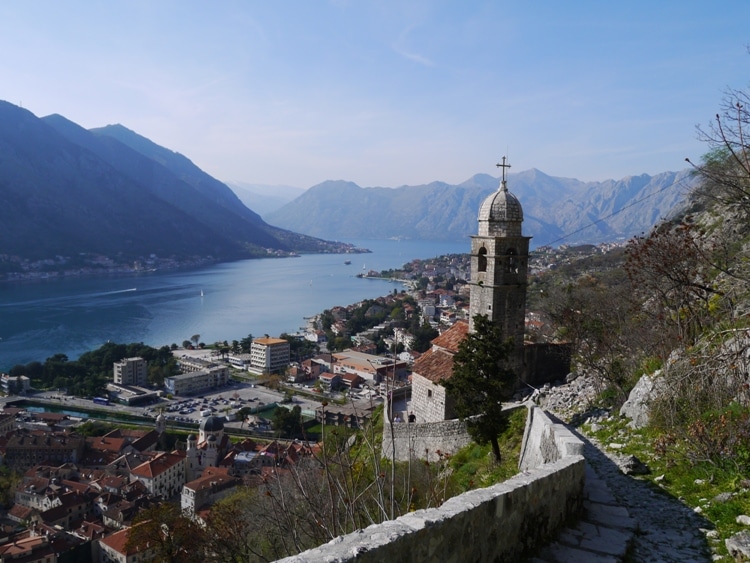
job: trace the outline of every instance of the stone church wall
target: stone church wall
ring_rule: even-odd
[[[445,387],[439,384],[434,383],[428,379],[418,374],[414,373],[412,376],[412,395],[411,399],[412,411],[417,418],[417,422],[422,423],[437,422],[456,417],[452,407],[452,402],[447,395]]]

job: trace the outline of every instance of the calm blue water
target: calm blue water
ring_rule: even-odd
[[[398,267],[415,258],[429,258],[444,254],[469,252],[470,241],[462,242],[414,241],[352,241],[357,245],[372,249],[372,254],[352,255],[310,255],[297,258],[252,260],[218,265],[199,270],[120,277],[64,280],[0,285],[0,371],[35,360],[42,361],[56,353],[65,353],[73,360],[83,352],[97,348],[109,340],[120,343],[141,342],[154,346],[182,342],[197,333],[203,342],[239,339],[249,334],[278,336],[282,332],[295,333],[304,323],[303,319],[336,305],[346,305],[385,294],[400,286],[385,281],[360,279],[355,277],[364,267],[378,271]],[[343,264],[348,257],[352,265]]]

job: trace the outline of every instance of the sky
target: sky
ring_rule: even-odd
[[[118,123],[190,159],[220,181],[309,187],[329,179],[353,181],[363,187],[415,185],[438,181],[461,183],[479,172],[499,176],[495,165],[506,154],[514,172],[535,168],[547,174],[589,181],[682,170],[687,156],[696,161],[708,148],[697,139],[696,126],[710,124],[729,88],[747,89],[750,64],[750,1],[730,0],[721,3],[687,0],[557,1],[263,0],[133,0],[126,2],[36,0],[0,3],[0,98],[42,116],[58,113],[88,129]]]

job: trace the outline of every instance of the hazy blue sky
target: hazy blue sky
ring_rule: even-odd
[[[327,179],[347,179],[364,186],[418,184],[438,180],[460,183],[479,171],[497,175],[494,164],[507,152],[515,172],[535,167],[551,175],[596,180],[683,169],[685,157],[699,158],[706,148],[696,140],[695,125],[708,123],[719,108],[726,87],[747,88],[750,65],[750,1],[521,1],[269,1],[132,1],[124,2],[36,0],[0,3],[0,98],[22,106],[39,116],[57,112],[87,128],[119,123],[192,159],[199,166],[221,180],[308,187]]]

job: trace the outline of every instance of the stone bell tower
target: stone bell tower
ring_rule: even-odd
[[[502,163],[497,166],[502,168],[502,179],[498,190],[485,199],[480,208],[478,216],[478,234],[471,237],[470,331],[474,331],[473,318],[477,315],[487,315],[491,321],[501,326],[505,336],[514,338],[515,353],[510,365],[520,377],[523,372],[523,351],[527,281],[529,237],[522,236],[523,211],[519,200],[508,191],[506,183],[506,169],[511,167],[503,156]]]

